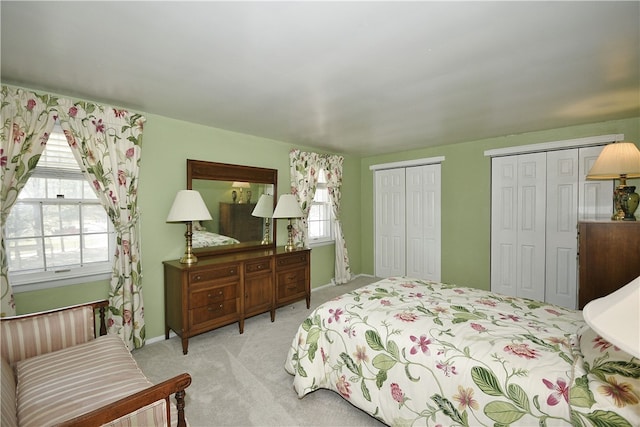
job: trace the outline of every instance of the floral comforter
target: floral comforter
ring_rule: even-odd
[[[214,246],[226,245],[240,243],[237,239],[228,236],[222,235],[215,233],[202,230],[194,230],[192,237],[192,247],[196,248],[200,248]]]
[[[584,322],[581,312],[530,300],[504,296],[477,289],[405,278],[389,278],[353,291],[319,306],[302,324],[293,340],[284,368],[294,376],[294,388],[300,397],[320,388],[332,389],[350,402],[388,425],[532,426],[540,425],[609,426],[640,426],[640,361],[616,348],[595,334]]]

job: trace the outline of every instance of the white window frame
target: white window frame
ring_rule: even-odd
[[[112,222],[108,220],[108,232],[110,236],[108,251],[108,260],[104,262],[98,262],[76,267],[61,267],[45,271],[27,271],[9,272],[9,282],[14,293],[30,291],[107,280],[112,277],[112,267],[115,254],[115,233]],[[30,177],[61,177],[86,180],[84,175],[79,166],[77,171],[60,168],[43,168],[37,169]],[[60,134],[64,139],[64,133],[57,122],[51,134]],[[56,199],[34,199],[27,200],[33,203],[46,202],[50,203]],[[77,199],[65,199],[64,204],[75,203],[82,203]],[[80,236],[84,234],[80,230]],[[9,240],[5,234],[5,240]]]
[[[329,218],[328,220],[329,232],[327,236],[312,238],[309,232],[309,224],[313,221],[321,221],[318,219],[311,218],[312,209],[309,210],[309,216],[307,219],[307,234],[309,247],[315,247],[333,244],[335,243],[335,236],[333,210],[331,205],[330,196],[327,197],[328,201],[324,202],[316,200],[318,194],[318,190],[328,190],[324,170],[320,169],[318,172],[318,181],[315,194],[311,206],[320,206],[327,211]]]

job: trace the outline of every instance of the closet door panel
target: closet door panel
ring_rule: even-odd
[[[577,299],[577,219],[579,184],[579,166],[578,149],[547,152],[547,210],[546,233],[546,274],[544,300],[548,302],[569,308],[575,308]]]
[[[405,274],[406,244],[405,180],[404,168],[375,171],[376,208],[375,223],[375,247],[376,269],[375,273],[377,277],[387,277]]]
[[[406,168],[407,221],[407,275],[412,277],[436,281],[440,281],[440,247],[440,164],[433,164]]]
[[[534,153],[518,156],[518,172],[517,183],[519,203],[518,208],[518,215],[517,244],[516,248],[520,271],[516,287],[516,296],[540,300],[544,299],[545,262],[546,180],[546,153]]]
[[[517,287],[516,251],[517,237],[517,208],[518,204],[517,173],[518,163],[516,157],[498,157],[492,159],[492,180],[491,251],[491,291],[516,297]]]

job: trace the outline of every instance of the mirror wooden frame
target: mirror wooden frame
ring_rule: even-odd
[[[251,166],[230,164],[197,160],[187,159],[187,189],[191,191],[194,179],[205,180],[230,181],[242,181],[261,184],[268,184],[273,185],[274,209],[277,198],[277,179],[278,171],[274,169],[255,167]],[[268,245],[264,245],[259,242],[249,242],[230,245],[206,247],[207,248],[194,248],[193,251],[199,258],[204,257],[251,250],[268,249],[274,249],[276,246],[276,220],[272,219],[271,225],[272,243]]]

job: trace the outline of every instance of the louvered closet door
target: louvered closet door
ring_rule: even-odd
[[[389,277],[405,274],[406,244],[405,234],[406,226],[405,168],[399,169],[380,170],[375,172],[375,273],[377,277]]]
[[[411,277],[435,281],[441,281],[441,216],[440,212],[441,198],[441,184],[440,163],[406,168],[406,200],[407,228],[406,275]]]
[[[544,300],[545,258],[546,157],[545,153],[534,153],[522,155],[492,158],[492,230],[491,253],[491,289],[495,292],[540,300]]]

